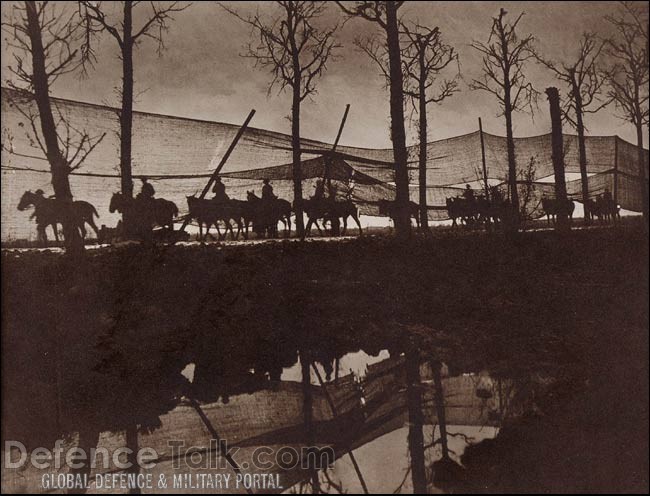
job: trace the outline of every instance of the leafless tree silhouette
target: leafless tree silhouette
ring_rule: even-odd
[[[458,61],[458,55],[453,47],[443,42],[439,28],[429,28],[415,24],[410,26],[403,23],[402,30],[408,41],[406,45],[402,50],[402,60],[405,76],[405,95],[410,98],[414,106],[417,101],[419,124],[419,194],[420,222],[423,229],[428,229],[427,188],[426,166],[427,162],[427,140],[428,126],[427,105],[433,103],[438,104],[458,91],[458,81],[460,74],[460,66],[457,74],[450,79],[442,79],[436,88],[432,88],[441,77],[441,73],[451,64]]]
[[[75,126],[50,98],[50,87],[60,76],[77,71],[84,63],[84,39],[83,30],[76,11],[65,5],[48,2],[27,1],[13,5],[2,25],[2,29],[12,38],[6,42],[15,50],[10,71],[14,78],[6,83],[16,91],[10,103],[26,120],[28,137],[44,154],[50,165],[53,189],[57,200],[70,205],[69,212],[62,221],[67,252],[76,253],[83,251],[83,245],[71,207],[73,198],[69,178],[70,173],[81,166],[105,135],[93,136]]]
[[[333,59],[335,50],[340,47],[334,37],[339,25],[321,28],[316,25],[326,9],[326,2],[300,1],[276,1],[278,14],[268,19],[263,19],[259,13],[252,16],[244,16],[231,7],[221,4],[222,8],[253,28],[258,37],[257,42],[248,44],[246,56],[254,59],[257,66],[270,72],[273,77],[269,86],[269,94],[275,87],[281,92],[290,88],[292,95],[292,107],[291,111],[293,164],[292,175],[294,190],[294,206],[296,217],[296,229],[299,236],[304,236],[304,224],[302,206],[301,147],[300,142],[300,114],[302,101],[316,93],[316,81],[326,71],[328,62]]]
[[[617,12],[606,18],[614,29],[614,35],[606,41],[605,51],[611,61],[611,66],[605,73],[609,89],[608,94],[620,112],[620,118],[632,123],[636,127],[637,137],[639,180],[646,229],[648,225],[648,190],[643,145],[643,125],[650,126],[648,99],[649,101],[648,6],[646,2],[621,2]]]
[[[474,79],[470,84],[471,89],[489,92],[496,97],[506,121],[507,149],[509,173],[509,195],[516,221],[519,215],[519,198],[516,180],[517,176],[515,150],[512,125],[512,112],[528,110],[532,113],[537,102],[538,93],[527,79],[524,72],[527,61],[534,57],[534,38],[531,34],[520,38],[517,32],[517,27],[525,13],[521,13],[511,24],[505,20],[506,10],[502,8],[498,16],[494,17],[490,34],[486,43],[473,41],[471,46],[483,54],[482,69],[482,78]]]
[[[404,110],[404,92],[398,15],[398,11],[404,2],[388,1],[360,1],[348,6],[342,2],[336,2],[345,14],[351,18],[360,18],[378,25],[386,37],[380,41],[380,46],[385,47],[388,60],[387,72],[390,91],[391,136],[393,145],[395,168],[396,197],[397,213],[395,220],[395,226],[398,237],[409,237],[411,232],[411,223],[409,209],[409,179],[407,166],[408,156],[406,145]]]
[[[97,60],[93,49],[93,42],[100,34],[107,33],[116,41],[119,47],[122,64],[121,108],[118,114],[120,126],[120,162],[121,192],[129,198],[133,197],[132,158],[133,111],[134,95],[134,72],[133,57],[134,49],[147,37],[157,43],[158,53],[161,54],[164,48],[164,35],[168,30],[174,14],[189,8],[189,4],[181,5],[177,2],[166,3],[165,7],[156,2],[147,2],[148,7],[140,7],[141,11],[147,9],[145,20],[140,27],[134,26],[134,11],[142,2],[136,1],[112,2],[80,1],[79,6],[79,15],[83,20],[86,42],[84,46],[86,51],[85,60],[92,64]],[[127,233],[132,231],[132,220],[123,215],[124,227]],[[121,15],[114,15],[118,4],[122,7]]]
[[[599,67],[601,56],[605,43],[599,40],[595,33],[584,33],[581,40],[577,56],[567,63],[559,63],[546,59],[537,53],[536,57],[539,61],[554,73],[556,77],[568,85],[568,97],[564,99],[563,114],[565,118],[576,130],[578,134],[579,158],[582,192],[582,203],[587,206],[589,197],[585,135],[584,114],[596,113],[611,102],[611,98],[606,98],[605,83],[605,77]],[[591,218],[585,207],[584,218],[587,224]]]

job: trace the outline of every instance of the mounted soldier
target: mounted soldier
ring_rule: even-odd
[[[142,183],[141,190],[139,194],[137,195],[136,199],[146,200],[144,201],[153,200],[155,193],[155,191],[152,185],[148,181],[148,177],[142,177],[141,179]]]
[[[465,199],[469,204],[473,204],[475,201],[475,195],[469,184],[466,184],[465,190],[463,192],[463,196]]]
[[[313,198],[317,200],[322,200],[324,197],[325,191],[325,187],[324,183],[322,179],[318,179],[316,182]]]
[[[263,180],[262,194],[261,196],[262,200],[269,202],[273,201],[273,200],[277,199],[277,196],[273,193],[273,188],[270,183],[270,181],[268,178]]]
[[[222,181],[220,176],[216,176],[215,183],[212,189],[212,192],[215,193],[213,200],[218,203],[226,203],[230,199],[226,192],[226,188]]]

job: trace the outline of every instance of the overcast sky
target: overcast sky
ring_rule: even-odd
[[[238,124],[242,122],[252,107],[258,112],[251,125],[289,133],[290,94],[266,94],[271,75],[255,66],[252,60],[241,56],[251,34],[250,29],[212,2],[198,2],[176,16],[165,38],[166,49],[161,58],[157,57],[154,43],[145,40],[135,54],[137,110]],[[430,128],[429,141],[472,132],[477,129],[477,117],[482,116],[485,130],[495,134],[505,135],[503,118],[497,117],[498,109],[495,99],[487,93],[469,90],[468,83],[480,74],[480,56],[469,44],[475,39],[486,42],[493,17],[503,5],[511,19],[522,11],[526,13],[519,26],[521,35],[532,33],[538,39],[538,48],[548,57],[564,61],[574,56],[583,31],[590,30],[606,34],[608,26],[603,17],[617,8],[614,2],[407,2],[399,11],[403,17],[430,26],[438,26],[447,42],[455,46],[459,53],[463,78],[460,92],[429,110]],[[318,83],[318,94],[304,103],[302,113],[302,137],[333,141],[346,103],[351,103],[351,112],[340,143],[347,145],[369,147],[390,147],[388,93],[378,69],[353,44],[355,37],[373,32],[375,25],[363,20],[353,19],[343,25],[338,35],[342,47]],[[120,83],[121,65],[115,40],[105,36],[97,48],[98,62],[88,78],[81,80],[71,75],[58,80],[52,89],[52,95],[91,102],[118,105],[114,90]],[[587,117],[586,123],[592,135],[618,135],[632,142],[636,140],[632,125],[617,119],[613,108]],[[517,114],[514,119],[516,137],[547,133],[550,129],[547,99],[542,95],[534,121],[527,114]],[[540,92],[550,85],[558,85],[562,94],[567,90],[544,69],[531,63],[527,72],[531,82]],[[238,2],[231,5],[245,14],[259,9],[264,16],[273,16],[278,8],[271,2]],[[339,8],[333,2],[322,20],[323,25],[343,21]],[[9,49],[3,32],[2,81],[8,78]],[[9,2],[2,2],[3,16],[10,8]],[[412,129],[409,135],[410,144],[418,140]],[[143,21],[136,15],[136,27]]]

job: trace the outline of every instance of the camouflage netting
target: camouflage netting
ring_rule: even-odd
[[[238,130],[236,125],[136,112],[134,116],[133,157],[133,173],[135,177],[148,176],[156,191],[156,196],[174,200],[183,214],[186,210],[186,197],[201,191]],[[18,212],[16,207],[23,191],[40,189],[51,195],[49,165],[31,135],[31,125],[16,108],[35,109],[32,101],[9,89],[2,88],[2,240],[36,238],[35,225],[28,219],[31,212]],[[328,156],[331,144],[303,139],[302,172],[304,197],[312,196],[316,179],[325,177],[326,164],[339,197],[349,196],[357,203],[362,214],[378,215],[377,200],[394,198],[395,192],[392,163],[392,150],[339,147],[335,156]],[[74,128],[86,130],[90,135],[107,135],[70,179],[75,198],[89,201],[95,205],[100,215],[99,224],[114,226],[120,217],[107,211],[111,194],[119,190],[119,152],[118,123],[115,110],[108,107],[58,99],[52,99],[58,110]],[[270,179],[277,195],[290,201],[293,197],[291,174],[291,139],[288,135],[249,127],[221,172],[231,198],[246,199],[246,191],[253,190],[259,195],[264,177]],[[479,191],[482,186],[482,164],[479,131],[466,135],[428,143],[427,198],[431,220],[443,220],[448,217],[444,208],[446,198],[459,195],[466,182]],[[608,137],[588,137],[586,143],[590,196],[596,196],[607,188],[614,193],[624,209],[641,211],[636,147],[614,136]],[[550,135],[515,139],[516,153],[521,180],[532,159],[535,173],[528,206],[533,216],[542,214],[538,208],[542,195],[553,196],[553,183],[537,181],[553,174]],[[506,138],[484,133],[487,169],[490,184],[504,184],[507,175]],[[579,172],[577,137],[565,134],[565,160],[567,173]],[[412,200],[418,201],[417,145],[409,148],[409,170]],[[580,199],[581,186],[579,180],[566,183],[571,198]],[[646,149],[645,156],[647,177],[648,153]],[[350,191],[350,177],[355,187]]]

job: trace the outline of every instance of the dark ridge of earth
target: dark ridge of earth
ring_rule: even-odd
[[[475,491],[531,491],[648,490],[648,241],[643,231],[630,228],[575,231],[564,237],[552,232],[523,233],[514,240],[481,234],[401,243],[387,238],[364,238],[334,243],[274,243],[245,246],[183,246],[144,248],[137,246],[91,251],[81,261],[43,252],[2,253],[3,273],[3,439],[20,439],[32,446],[47,445],[59,435],[86,427],[115,431],[136,423],[145,425],[173,406],[181,369],[189,362],[197,363],[195,375],[206,399],[264,388],[265,372],[276,376],[279,368],[296,364],[299,350],[309,350],[321,363],[360,349],[374,355],[384,348],[398,354],[413,345],[425,356],[443,359],[454,373],[488,369],[494,376],[513,378],[525,392],[542,378],[551,385],[531,403],[535,414],[504,428],[491,447],[469,457],[467,487]]]

